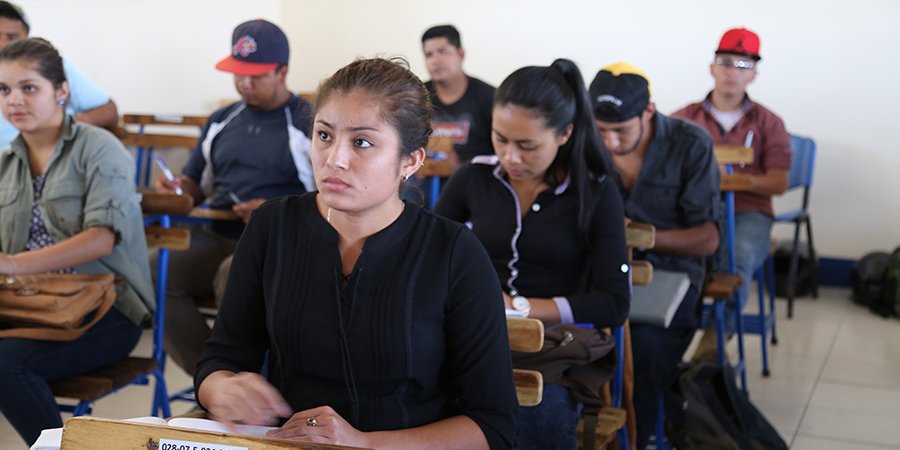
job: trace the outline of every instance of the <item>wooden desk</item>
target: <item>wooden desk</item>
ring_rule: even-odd
[[[735,192],[745,192],[750,191],[752,187],[751,180],[751,175],[747,174],[722,174],[720,181],[720,190],[724,192],[732,191]]]
[[[753,162],[754,154],[753,148],[749,147],[730,145],[714,145],[714,151],[716,158],[718,164],[750,164]]]
[[[234,221],[241,220],[239,216],[231,210],[206,208],[207,207],[200,207],[196,208],[193,208],[187,216],[192,218],[216,220],[229,221]]]
[[[352,449],[357,447],[351,447],[308,443],[286,440],[225,433],[212,432],[88,417],[67,418],[63,431],[61,450],[132,449],[164,450],[159,446],[161,439],[170,440],[185,441],[198,444],[196,449],[209,448],[214,450],[225,448],[232,450],[242,449],[251,450],[274,450],[293,449],[322,450]],[[206,447],[202,444],[212,444]]]

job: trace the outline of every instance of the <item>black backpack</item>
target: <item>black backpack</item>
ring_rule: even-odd
[[[900,247],[898,247],[890,255],[886,265],[883,277],[883,284],[879,301],[871,307],[874,312],[885,317],[889,317],[895,315],[900,316]]]
[[[787,445],[772,426],[737,387],[733,370],[728,364],[724,368],[713,364],[682,365],[676,381],[666,396],[666,429],[668,438],[673,445],[680,450],[701,449],[706,450],[724,449],[751,450],[788,449]]]
[[[852,272],[853,300],[860,305],[876,309],[881,300],[886,271],[891,255],[885,252],[874,252],[866,255],[856,262]]]

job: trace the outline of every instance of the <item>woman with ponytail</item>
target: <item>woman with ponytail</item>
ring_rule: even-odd
[[[547,67],[524,67],[512,73],[497,89],[494,103],[492,139],[496,155],[477,157],[457,171],[449,181],[435,208],[438,214],[468,224],[489,253],[503,289],[507,309],[543,321],[548,327],[568,323],[590,324],[596,329],[621,325],[627,317],[630,305],[628,264],[623,221],[623,207],[614,183],[606,176],[611,172],[594,123],[582,75],[573,62],[560,58]],[[564,386],[545,383],[543,400],[537,407],[519,408],[518,448],[576,448],[575,428],[581,407]]]

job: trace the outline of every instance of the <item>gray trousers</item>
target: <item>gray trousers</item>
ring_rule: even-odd
[[[219,303],[224,292],[233,253],[237,240],[224,237],[202,228],[192,228],[190,248],[185,251],[170,251],[169,256],[169,265],[166,295],[165,328],[164,347],[167,354],[188,374],[194,375],[204,343],[209,339],[211,331],[204,316],[197,310],[197,301],[212,298]],[[152,261],[151,267],[156,278],[156,262]]]

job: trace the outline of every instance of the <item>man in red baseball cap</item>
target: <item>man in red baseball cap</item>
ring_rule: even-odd
[[[216,69],[233,74],[235,87],[242,99],[212,113],[202,131],[197,148],[192,153],[180,176],[171,180],[161,175],[154,184],[158,192],[176,193],[180,190],[194,198],[195,204],[207,203],[211,209],[233,211],[239,220],[216,220],[208,230],[200,229],[192,231],[190,250],[170,254],[167,295],[165,350],[189,375],[194,373],[203,344],[210,337],[210,329],[196,307],[196,299],[220,298],[226,282],[235,245],[252,211],[268,199],[311,191],[314,187],[309,157],[312,114],[312,106],[290,92],[286,86],[289,55],[288,38],[278,26],[265,20],[255,19],[240,24],[233,31],[230,54],[216,65]]]
[[[718,45],[710,70],[715,81],[714,88],[703,101],[689,105],[673,114],[697,122],[709,132],[715,145],[732,145],[752,147],[754,151],[753,163],[735,169],[736,173],[750,174],[751,180],[751,191],[735,193],[735,255],[737,270],[744,280],[739,296],[741,309],[746,302],[750,281],[755,270],[765,261],[769,251],[773,219],[772,196],[784,193],[788,184],[788,172],[791,162],[790,138],[780,117],[748,97],[747,86],[756,79],[758,63],[761,59],[759,35],[746,28],[735,28],[725,32]],[[714,352],[716,345],[714,333],[707,332],[696,354],[703,359]],[[726,329],[731,336],[736,327],[734,310],[739,306],[730,301],[726,308]]]

